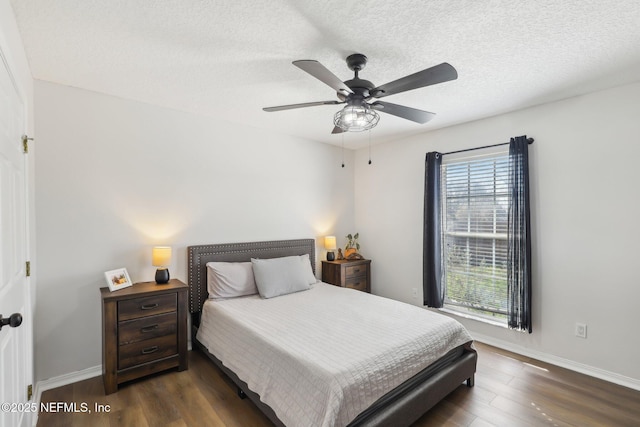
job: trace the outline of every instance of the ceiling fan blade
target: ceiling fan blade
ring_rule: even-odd
[[[345,94],[350,94],[354,92],[347,86],[336,76],[329,70],[317,61],[313,60],[298,60],[293,62],[294,65],[333,88],[336,92],[340,92]]]
[[[308,107],[323,105],[333,105],[342,104],[345,102],[335,101],[317,101],[319,102],[314,102],[295,104],[263,108],[264,111],[269,112],[273,112],[286,110],[293,109]]]
[[[343,129],[337,126],[336,125],[331,133],[333,134],[337,134],[345,132],[344,131]]]
[[[381,112],[393,115],[422,124],[426,123],[434,117],[436,113],[433,113],[404,106],[387,102],[377,101],[369,105],[371,108]]]
[[[427,86],[457,79],[458,75],[454,67],[447,63],[443,63],[407,76],[380,86],[371,90],[372,97],[379,98],[407,91]]]

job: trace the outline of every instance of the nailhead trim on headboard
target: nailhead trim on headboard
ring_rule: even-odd
[[[273,258],[287,256],[309,254],[314,274],[316,269],[315,248],[315,239],[299,239],[293,240],[215,244],[189,246],[187,250],[188,258],[188,278],[190,313],[200,312],[203,304],[208,297],[206,270],[206,263],[214,261],[225,262],[246,262],[253,258]]]

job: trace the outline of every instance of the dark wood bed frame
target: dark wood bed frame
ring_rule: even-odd
[[[349,424],[349,427],[362,426],[409,426],[447,395],[457,388],[465,381],[468,387],[473,387],[477,355],[469,342],[456,353],[437,361],[425,370],[381,398]],[[196,339],[196,334],[200,321],[201,308],[208,296],[207,286],[206,263],[213,261],[224,262],[245,262],[253,258],[273,258],[287,256],[309,254],[313,269],[315,273],[315,239],[309,239],[222,244],[200,245],[188,247],[188,275],[190,311],[192,315],[192,344],[206,354],[238,387],[240,397],[247,396],[276,426],[284,425],[278,418],[272,408],[261,401],[260,396],[250,390],[245,382],[238,378],[236,374],[227,368]]]

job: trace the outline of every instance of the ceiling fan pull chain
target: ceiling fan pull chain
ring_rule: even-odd
[[[368,132],[369,144],[369,157],[368,164],[370,165],[372,164],[371,155],[371,131],[370,128]]]
[[[345,166],[344,159],[344,133],[341,134],[342,138],[342,168],[346,167]]]

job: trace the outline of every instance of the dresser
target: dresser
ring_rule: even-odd
[[[334,261],[322,261],[322,281],[328,283],[338,286],[356,289],[365,292],[371,292],[371,277],[370,268],[371,260],[336,260]]]
[[[119,384],[154,373],[177,367],[179,371],[188,369],[187,350],[187,338],[188,286],[178,279],[171,279],[168,284],[159,285],[154,282],[137,283],[130,287],[113,292],[101,287],[103,339],[103,378],[106,395],[116,392]]]

